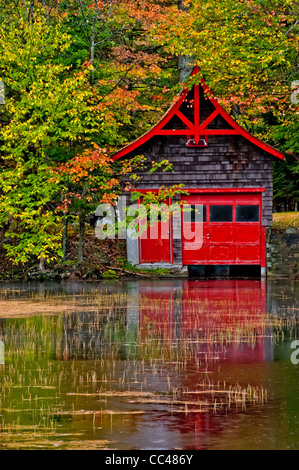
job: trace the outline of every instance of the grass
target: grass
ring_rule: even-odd
[[[299,212],[282,212],[278,213],[274,213],[273,216],[273,229],[277,231],[282,232],[288,228],[293,227],[299,230]]]
[[[132,273],[139,274],[151,277],[156,277],[154,276],[160,277],[167,276],[171,274],[171,269],[163,268],[145,268],[137,267],[133,265],[129,262],[126,262],[124,266],[124,272],[128,273]]]

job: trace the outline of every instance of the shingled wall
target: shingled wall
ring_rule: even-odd
[[[208,147],[187,148],[186,139],[180,137],[158,136],[151,139],[146,146],[139,148],[138,153],[148,156],[149,160],[159,161],[167,158],[173,166],[173,172],[157,172],[150,174],[146,171],[139,173],[141,178],[135,185],[135,189],[154,189],[162,186],[170,186],[176,184],[183,184],[185,188],[241,188],[258,187],[265,188],[263,199],[262,224],[267,227],[272,226],[272,197],[273,193],[272,180],[272,157],[240,136],[209,136],[209,143]],[[174,262],[180,263],[182,250],[180,240],[174,240]]]

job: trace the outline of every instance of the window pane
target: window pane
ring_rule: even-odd
[[[233,206],[231,205],[211,205],[210,208],[210,222],[232,222],[233,218]]]
[[[201,221],[206,222],[206,205],[193,205],[193,204],[187,206],[189,210],[185,210],[183,213],[183,218],[184,222],[190,222]]]
[[[153,208],[155,209],[151,209],[147,211],[147,221],[148,223],[152,223],[161,222],[162,220],[162,211],[163,213],[165,221],[166,219],[166,214],[164,214],[163,209],[162,207],[162,210],[158,207]]]
[[[239,222],[258,222],[259,220],[259,206],[257,205],[238,205],[240,206],[236,206],[236,221]]]

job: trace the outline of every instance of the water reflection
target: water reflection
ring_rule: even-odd
[[[179,341],[191,344],[194,348],[199,344],[198,354],[204,355],[207,360],[218,360],[223,359],[235,362],[269,360],[273,359],[273,346],[270,332],[265,330],[265,320],[267,313],[266,283],[262,281],[248,281],[228,280],[226,281],[196,281],[170,282],[162,286],[154,283],[151,285],[140,283],[138,287],[140,300],[139,315],[139,327],[141,334],[146,335],[149,331],[161,334],[163,338],[173,342]]]
[[[15,299],[43,303],[57,301],[58,309],[51,314],[25,315],[0,319],[0,339],[5,347],[5,363],[0,366],[0,420],[1,448],[54,448],[113,448],[124,449],[271,448],[296,448],[299,436],[294,424],[299,414],[299,405],[296,391],[299,377],[298,369],[289,360],[291,339],[297,335],[298,285],[251,280],[177,280],[143,281],[63,284],[6,285],[0,292],[2,300],[7,298],[7,309]],[[64,313],[63,306],[71,303],[74,309]]]
[[[271,361],[274,356],[273,334],[267,323],[267,294],[265,281],[239,281],[235,280],[219,281],[185,281],[171,280],[163,282],[145,282],[131,283],[129,294],[121,299],[117,297],[105,310],[101,309],[97,312],[87,312],[77,313],[64,317],[63,333],[60,358],[68,359],[75,358],[94,358],[113,353],[119,358],[132,357],[142,358],[149,354],[154,357],[156,346],[156,358],[160,354],[163,347],[163,354],[172,359],[183,355],[203,363],[224,360],[234,362]]]

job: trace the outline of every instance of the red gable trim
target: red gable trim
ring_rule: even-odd
[[[183,188],[190,194],[208,194],[213,193],[211,194],[220,193],[261,193],[265,192],[265,188],[259,187],[255,188],[251,187],[243,188],[235,188],[229,187],[231,188]],[[159,189],[155,188],[156,189],[149,189],[142,188],[144,189],[130,189],[130,192],[145,193],[155,193],[159,192]],[[184,197],[184,195],[181,196]]]
[[[179,109],[188,94],[189,91],[186,87],[179,96],[176,102],[170,108],[156,125],[149,131],[130,144],[120,150],[113,155],[112,159],[116,160],[132,152],[145,143],[151,138],[156,135],[187,135],[194,134],[195,141],[198,142],[200,135],[240,135],[268,153],[280,159],[284,159],[284,155],[269,145],[264,143],[245,130],[238,124],[233,119],[224,109],[212,95],[210,90],[206,84],[203,77],[200,82],[201,86],[207,94],[208,98],[215,107],[215,111],[199,126],[199,85],[194,85],[194,125],[183,115]],[[173,130],[165,130],[163,128],[175,114],[186,124],[187,128],[182,130],[177,129]],[[207,127],[219,113],[233,129],[207,129]],[[200,72],[199,66],[195,66],[191,75],[194,76]]]
[[[112,160],[116,160],[131,152],[149,140],[149,139],[158,134],[161,129],[176,113],[186,97],[189,91],[188,89],[185,89],[176,103],[167,111],[159,122],[149,131],[130,144],[123,148],[112,156]],[[190,135],[190,129],[189,132]]]

